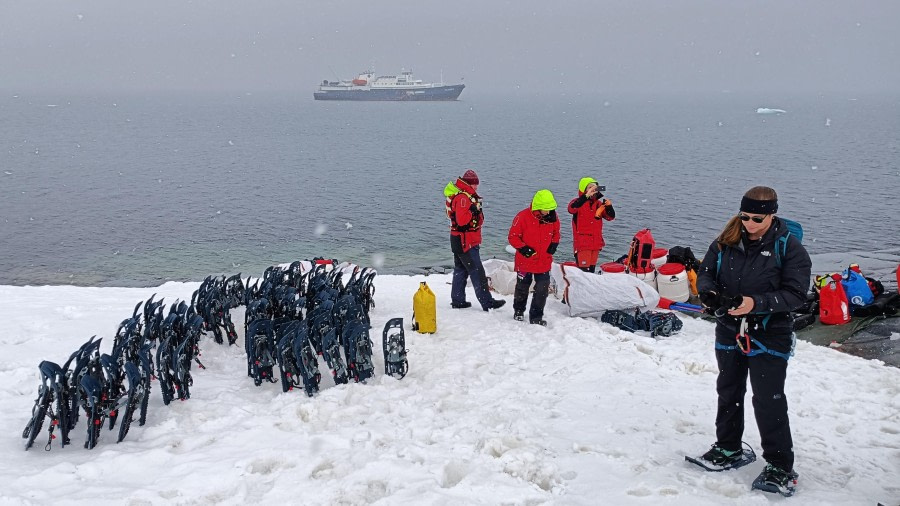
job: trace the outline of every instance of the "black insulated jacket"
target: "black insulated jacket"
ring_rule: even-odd
[[[781,258],[779,267],[775,248],[784,248],[776,239],[789,233],[784,221],[776,217],[772,225],[759,241],[750,241],[744,230],[741,241],[734,247],[723,246],[720,257],[719,244],[713,240],[700,266],[697,285],[699,291],[712,291],[731,296],[739,295],[753,297],[755,305],[752,311],[747,317],[749,335],[757,338],[791,336],[793,319],[789,313],[805,304],[811,276],[811,261],[806,250],[798,239],[792,235],[788,238],[785,251],[778,251]],[[717,320],[721,330],[737,331],[741,319],[727,315]]]

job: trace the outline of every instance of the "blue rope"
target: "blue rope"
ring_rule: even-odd
[[[749,353],[745,354],[749,357],[765,353],[770,354],[788,361],[794,353],[795,335],[792,334],[792,344],[791,351],[788,353],[779,352],[768,348],[754,338],[751,337],[751,342],[757,346],[757,349],[752,349]],[[715,350],[732,351],[741,349],[736,345],[724,345],[716,341],[715,346]]]

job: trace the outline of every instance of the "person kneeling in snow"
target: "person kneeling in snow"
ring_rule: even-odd
[[[531,324],[547,325],[543,317],[545,304],[549,293],[550,273],[554,254],[560,241],[560,224],[556,212],[557,204],[550,190],[542,189],[534,195],[531,205],[517,214],[512,223],[508,236],[508,242],[517,250],[514,265],[518,276],[514,294],[514,320],[523,321],[530,287],[534,279],[535,288],[529,312],[529,320]]]

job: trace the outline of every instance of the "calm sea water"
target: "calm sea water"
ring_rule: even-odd
[[[199,280],[209,274],[230,273],[258,274],[274,263],[321,256],[379,266],[382,272],[413,272],[451,264],[441,190],[468,167],[478,171],[487,208],[483,257],[505,257],[506,233],[515,213],[526,206],[537,189],[550,188],[562,207],[575,195],[579,178],[590,175],[606,185],[619,217],[606,226],[605,260],[622,255],[635,231],[649,226],[662,246],[691,246],[699,256],[737,207],[744,190],[761,183],[779,191],[781,214],[802,222],[817,271],[832,270],[856,260],[867,271],[890,280],[900,258],[900,96],[625,96],[510,97],[482,96],[468,89],[458,103],[319,103],[310,95],[209,95],[187,94],[39,96],[24,94],[0,97],[0,284],[156,285],[166,280]],[[571,253],[571,232],[564,214],[562,257]],[[781,108],[785,115],[757,115],[757,107]]]

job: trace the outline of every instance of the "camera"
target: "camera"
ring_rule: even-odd
[[[700,294],[700,298],[703,305],[707,307],[707,312],[714,315],[717,319],[726,316],[729,310],[736,308],[744,301],[741,295],[732,295],[719,294],[714,291],[705,291]]]
[[[597,185],[597,191],[602,192],[606,191],[606,186],[602,185]]]

